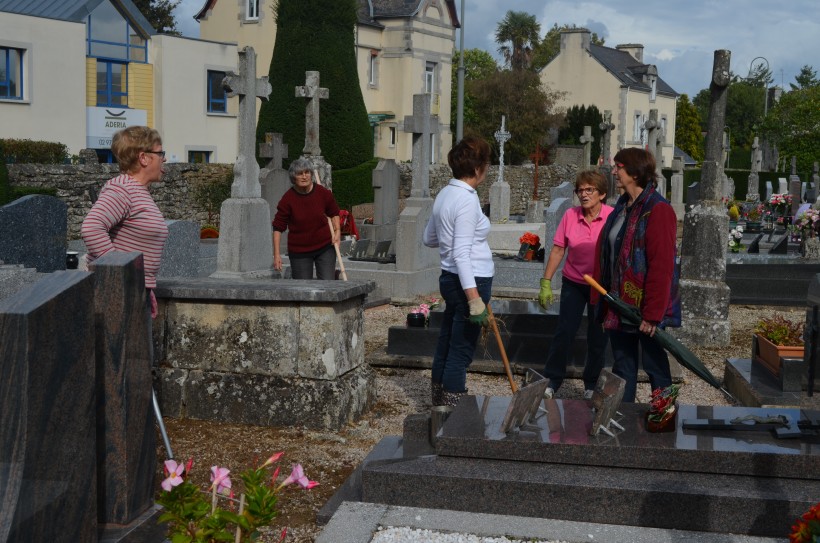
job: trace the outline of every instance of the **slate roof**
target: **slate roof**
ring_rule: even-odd
[[[0,0],[0,12],[6,12],[52,19],[76,22],[84,22],[89,14],[105,0]],[[148,21],[130,0],[111,0],[112,3],[121,8],[133,26],[140,30],[147,36],[156,34],[155,30]]]
[[[650,92],[652,88],[642,81],[642,74],[646,73],[648,65],[640,63],[633,57],[629,53],[612,48],[590,44],[589,49],[590,54],[597,60],[624,85],[634,89]],[[677,92],[672,89],[659,75],[657,81],[657,93],[667,95],[678,96]]]
[[[359,23],[380,27],[384,27],[376,20],[380,18],[414,17],[418,12],[425,0],[358,0],[358,17]],[[460,28],[460,25],[454,0],[443,0],[444,6],[448,11],[454,24],[454,28]]]

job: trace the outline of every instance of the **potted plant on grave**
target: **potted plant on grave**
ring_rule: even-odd
[[[207,224],[201,228],[200,235],[200,239],[214,239],[219,237],[219,229],[213,225]]]
[[[516,259],[521,260],[525,260],[532,261],[540,247],[540,240],[539,236],[531,232],[525,232],[519,239],[519,243],[522,243]]]
[[[799,518],[792,527],[792,531],[789,537],[789,543],[813,543],[820,540],[820,503],[817,503]]]
[[[792,321],[777,313],[774,317],[760,319],[754,328],[755,340],[753,351],[755,359],[762,364],[775,375],[780,374],[780,357],[791,358],[804,358],[804,323]]]
[[[676,384],[672,384],[662,389],[658,388],[652,392],[650,402],[650,407],[646,417],[647,431],[652,433],[667,432],[672,432],[675,428],[675,421],[677,413],[677,405],[676,401],[680,390],[680,385]]]
[[[765,207],[761,204],[754,204],[754,203],[746,207],[743,214],[746,222],[746,231],[752,233],[761,231],[761,222]]]
[[[733,228],[730,232],[728,243],[729,250],[733,253],[737,253],[741,252],[744,248],[742,243],[743,233],[744,230],[742,226],[738,226],[735,228]]]
[[[407,314],[406,322],[408,327],[426,327],[429,323],[429,315],[431,310],[434,309],[440,305],[440,300],[436,298],[432,298],[428,303],[421,303]]]

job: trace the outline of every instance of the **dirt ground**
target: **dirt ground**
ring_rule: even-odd
[[[291,463],[301,463],[308,477],[319,482],[319,486],[307,491],[289,486],[280,495],[280,514],[275,525],[264,532],[260,541],[267,543],[278,541],[283,526],[288,528],[287,541],[291,543],[312,543],[322,527],[316,525],[316,514],[378,441],[388,435],[401,435],[403,419],[409,414],[423,412],[429,408],[429,370],[375,368],[378,399],[371,411],[339,432],[312,431],[301,427],[268,428],[189,420],[165,419],[173,450],[178,459],[194,458],[193,481],[206,488],[211,465],[225,466],[238,473],[279,451],[283,451],[282,472],[287,476]],[[805,320],[805,309],[741,306],[732,306],[730,310],[731,342],[722,347],[693,349],[716,376],[722,379],[724,360],[729,357],[750,357],[752,328],[758,319],[780,313],[794,320]],[[385,352],[388,326],[403,324],[408,307],[387,305],[365,310],[365,341],[366,355]],[[686,371],[680,398],[681,403],[704,405],[731,405],[726,397]],[[503,375],[469,374],[468,382],[469,393],[483,395],[510,395],[509,385]],[[558,398],[581,398],[583,386],[579,380],[567,380],[558,394]],[[640,384],[638,401],[647,402],[649,394],[648,384]],[[160,466],[166,455],[159,437],[158,458]]]

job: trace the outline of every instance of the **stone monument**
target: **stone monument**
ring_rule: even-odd
[[[261,195],[268,203],[271,219],[275,216],[279,200],[291,186],[288,170],[283,169],[282,165],[283,159],[288,157],[288,145],[283,142],[283,135],[279,133],[265,133],[265,142],[259,145],[259,157],[270,159],[265,167],[260,170]],[[281,234],[280,244],[282,248],[286,248],[288,231],[284,230]]]
[[[681,273],[680,288],[682,304],[682,327],[673,331],[675,336],[684,340],[685,344],[702,345],[724,345],[729,341],[730,325],[728,318],[730,290],[726,282],[726,255],[728,239],[728,217],[721,203],[721,180],[722,174],[721,147],[730,78],[730,50],[716,50],[710,87],[711,95],[705,158],[699,188],[699,200],[685,214],[681,255]]]
[[[676,214],[678,221],[683,220],[685,213],[685,206],[683,200],[684,177],[683,172],[683,159],[680,157],[675,157],[672,161],[672,168],[674,172],[671,177],[670,183],[671,187],[671,200],[670,202]]]
[[[583,126],[583,135],[578,139],[583,145],[583,160],[584,162],[583,169],[586,170],[590,169],[592,156],[591,158],[592,141],[594,143],[594,138],[591,133],[591,126]]]
[[[750,173],[748,179],[746,201],[756,203],[760,201],[759,186],[759,173],[762,162],[762,152],[760,148],[758,137],[754,137],[752,148],[751,163]]]
[[[505,116],[502,116],[501,128],[495,132],[494,136],[499,145],[499,160],[498,179],[490,188],[490,220],[495,223],[500,222],[505,222],[509,220],[510,198],[510,185],[504,181],[504,145],[511,138],[511,134],[506,130],[505,121]]]
[[[217,270],[212,276],[219,278],[235,278],[272,275],[272,235],[270,209],[267,201],[261,197],[260,170],[255,157],[256,97],[266,100],[272,89],[267,77],[256,78],[256,55],[252,47],[245,47],[239,54],[239,73],[230,73],[222,80],[229,97],[239,96],[239,116],[238,123],[239,153],[234,166],[234,179],[231,189],[231,197],[223,202],[220,214],[221,227],[218,245]]]
[[[429,182],[431,139],[439,130],[438,118],[431,115],[430,98],[428,94],[416,94],[413,98],[413,115],[404,117],[404,131],[413,133],[412,164],[412,178],[411,197],[406,200],[405,208],[399,216],[396,238],[396,270],[411,272],[438,265],[438,251],[424,246],[422,242],[423,232],[432,213],[433,200],[430,196]]]
[[[611,140],[611,136],[615,126],[611,121],[612,113],[610,110],[605,110],[603,116],[604,120],[599,126],[602,133],[602,143],[601,147],[602,155],[602,163],[600,169],[608,181],[608,186],[607,201],[611,203],[616,201],[619,195],[616,189],[614,179],[611,173],[612,169]]]
[[[329,89],[320,87],[320,73],[316,71],[306,71],[306,85],[295,87],[295,96],[307,99],[305,123],[305,145],[302,151],[302,157],[307,159],[313,164],[314,170],[318,173],[321,184],[332,191],[332,168],[322,157],[319,143],[320,109],[320,100],[329,98]]]

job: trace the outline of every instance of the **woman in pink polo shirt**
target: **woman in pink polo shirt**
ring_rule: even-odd
[[[553,244],[540,286],[539,301],[542,308],[547,309],[553,302],[551,280],[566,252],[567,258],[564,266],[560,299],[560,317],[550,348],[543,375],[551,381],[544,397],[551,398],[560,387],[564,378],[575,338],[585,307],[588,315],[587,356],[583,377],[585,390],[584,399],[591,399],[599,374],[603,367],[606,336],[601,324],[594,319],[594,306],[590,304],[590,287],[583,279],[584,274],[593,274],[595,247],[607,217],[613,208],[605,204],[607,185],[605,177],[599,172],[587,170],[579,173],[575,182],[575,192],[581,202],[580,206],[571,208],[564,214],[553,239]]]

